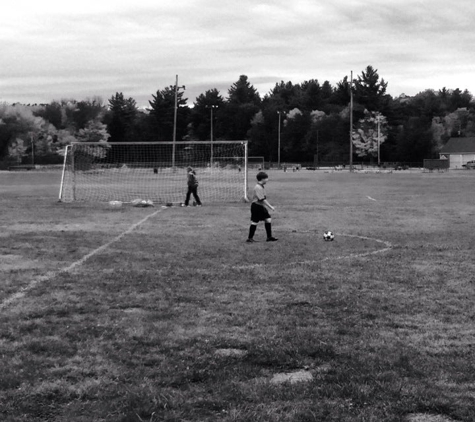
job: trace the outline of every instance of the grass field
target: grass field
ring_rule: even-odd
[[[195,421],[309,422],[314,421],[475,421],[475,353],[474,172],[432,174],[371,174],[301,172],[271,173],[266,194],[278,211],[272,214],[275,243],[265,243],[264,227],[259,225],[255,244],[247,244],[249,204],[206,204],[201,208],[109,208],[107,204],[57,202],[60,173],[0,173],[0,420],[6,422],[52,421],[57,422],[116,421],[120,422]],[[323,242],[321,234],[328,228],[335,233],[335,242]],[[296,382],[297,374],[306,379]]]

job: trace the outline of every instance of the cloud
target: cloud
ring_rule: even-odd
[[[229,86],[245,73],[261,94],[265,94],[280,80],[298,82],[314,78],[335,84],[353,70],[357,75],[370,63],[388,83],[388,92],[393,95],[414,94],[426,88],[458,87],[475,92],[475,84],[472,77],[475,62],[472,51],[475,33],[471,28],[475,15],[471,0],[454,0],[449,4],[440,0],[428,2],[409,0],[335,0],[323,3],[310,0],[248,0],[219,2],[210,0],[183,0],[179,2],[87,0],[81,2],[37,1],[17,0],[3,9],[0,18],[0,41],[3,64],[0,70],[0,100],[31,102],[47,102],[54,98],[101,95],[107,99],[117,91],[136,98],[139,104],[147,104],[153,92],[175,83],[176,73],[187,87],[187,95],[191,103],[205,89],[218,88],[225,95]]]

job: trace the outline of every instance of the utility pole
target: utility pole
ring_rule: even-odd
[[[350,82],[350,154],[349,152],[350,158],[349,164],[350,168],[350,172],[354,171],[353,170],[353,142],[352,138],[353,136],[353,88],[352,90],[353,82],[353,71],[351,71]]]
[[[175,169],[176,146],[176,132],[177,120],[178,98],[178,91],[181,87],[181,89],[185,89],[185,86],[179,87],[178,86],[178,75],[176,75],[175,91],[174,112],[173,136],[172,155],[172,168]]]
[[[378,142],[377,146],[378,148],[378,169],[380,166],[380,118],[381,114],[378,112],[376,116],[377,120],[377,124]]]
[[[211,117],[210,134],[210,139],[211,145],[210,143],[211,155],[210,161],[211,169],[213,168],[213,138],[214,140],[213,133],[214,122],[213,113],[213,109],[217,109],[218,107],[218,105],[210,105],[212,106],[207,106],[207,108],[210,108]]]

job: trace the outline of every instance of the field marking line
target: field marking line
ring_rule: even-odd
[[[120,240],[125,236],[129,234],[149,219],[153,217],[164,209],[159,209],[140,220],[139,222],[135,223],[126,230],[108,242],[87,254],[78,260],[66,267],[60,270],[48,272],[44,276],[39,276],[33,280],[26,286],[22,287],[19,291],[11,295],[0,303],[0,311],[2,310],[14,302],[24,297],[28,292],[41,283],[52,279],[62,273],[66,273],[81,265],[91,257],[103,251],[116,242]]]
[[[318,262],[323,262],[331,260],[338,260],[352,258],[359,258],[382,253],[386,252],[392,249],[393,247],[392,243],[390,242],[375,238],[364,236],[345,234],[339,234],[339,236],[350,237],[373,241],[384,245],[384,248],[366,252],[360,253],[355,253],[351,254],[332,257],[326,257],[319,261],[314,260],[302,261],[297,261],[290,264],[312,264]]]
[[[366,252],[349,254],[348,255],[332,256],[323,258],[319,260],[313,260],[295,261],[286,263],[286,265],[308,265],[334,260],[350,259],[355,258],[360,258],[372,255],[380,254],[390,250],[394,247],[391,242],[380,239],[365,236],[346,234],[338,234],[338,236],[358,238],[360,239],[373,241],[384,245],[384,248]],[[242,269],[251,269],[269,266],[275,266],[280,264],[255,263],[255,264],[242,265],[238,265],[230,266],[230,268],[239,270]]]
[[[369,196],[367,196],[368,199],[373,201],[377,201],[377,200]]]

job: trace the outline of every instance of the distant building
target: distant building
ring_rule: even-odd
[[[469,161],[475,160],[475,137],[461,137],[459,138],[450,138],[448,142],[442,148],[440,152],[440,159],[449,159],[450,169],[462,169],[465,164]]]

